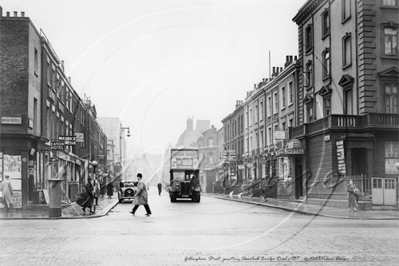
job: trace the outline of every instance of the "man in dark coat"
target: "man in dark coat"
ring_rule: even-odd
[[[162,189],[162,183],[160,182],[159,181],[158,186],[159,195],[161,195]]]

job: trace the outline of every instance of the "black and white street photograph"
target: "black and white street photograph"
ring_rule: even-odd
[[[399,58],[398,50],[399,0],[39,0],[1,0],[0,8],[0,266],[114,265],[118,266],[299,265],[397,265],[399,261]]]

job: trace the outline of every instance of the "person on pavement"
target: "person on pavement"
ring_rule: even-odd
[[[97,176],[94,176],[93,183],[94,192],[93,190],[94,201],[94,205],[93,203],[94,206],[98,206],[98,199],[100,195],[101,190],[100,183],[97,178]]]
[[[146,212],[147,217],[151,215],[151,211],[149,206],[148,203],[148,197],[147,190],[145,184],[142,180],[142,174],[138,172],[137,176],[139,183],[138,181],[137,188],[137,192],[135,200],[133,201],[134,205],[134,206],[131,212],[129,213],[132,213],[134,215],[136,211],[140,205],[144,205],[145,208],[147,213]]]
[[[162,189],[162,184],[160,181],[158,184],[159,197],[161,195]]]
[[[109,184],[108,182],[107,189],[107,195],[109,199],[111,199],[113,195],[113,189],[114,187],[111,181]]]
[[[93,200],[94,196],[93,193],[94,187],[93,189],[92,180],[90,176],[85,186],[85,191],[76,201],[77,204],[81,206],[84,213],[85,213],[86,208],[89,208],[90,213],[94,213],[92,210]]]
[[[356,198],[355,191],[356,188],[354,184],[353,185],[353,180],[350,180],[348,187],[347,185],[348,199],[348,213],[349,211],[350,213],[352,206],[355,212],[359,211],[357,209],[358,206]]]
[[[2,192],[3,198],[3,202],[5,213],[8,213],[10,208],[12,207],[12,200],[13,190],[11,182],[9,179],[9,175],[5,175],[5,179],[0,185],[0,189]]]

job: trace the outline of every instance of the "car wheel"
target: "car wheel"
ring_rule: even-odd
[[[134,191],[132,189],[129,189],[125,190],[125,194],[124,192],[125,196],[126,197],[132,197],[134,195]]]
[[[123,199],[119,199],[119,203],[122,203],[123,201]]]
[[[200,202],[201,197],[199,193],[197,196],[196,202],[199,203],[200,203]]]
[[[171,198],[171,202],[175,202],[176,201],[176,197],[173,195],[169,198]]]

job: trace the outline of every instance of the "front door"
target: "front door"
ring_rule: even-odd
[[[396,205],[396,179],[394,178],[385,178],[384,181],[384,205]]]

